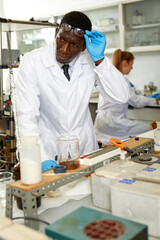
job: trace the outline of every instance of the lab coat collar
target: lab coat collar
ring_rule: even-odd
[[[46,68],[54,67],[55,69],[54,71],[53,69],[53,74],[59,78],[64,80],[65,82],[66,80],[66,78],[61,70],[59,65],[56,59],[55,53],[56,49],[56,45],[54,40],[54,43],[50,44],[47,48],[46,50],[46,47],[44,51],[42,54],[42,59],[43,63]],[[90,58],[88,52],[83,52],[79,54],[80,55],[76,58],[73,68],[73,72],[71,76],[70,82],[72,82],[78,78],[82,73],[83,75],[83,69],[82,65],[85,64],[90,64]]]
[[[55,51],[56,53],[56,43],[55,41],[51,43],[50,43],[47,48],[43,48],[45,49],[43,53],[42,54],[42,59],[43,63],[46,68],[51,67],[57,65],[58,65],[56,58]],[[88,57],[85,51],[81,53],[76,61],[80,61],[80,64],[88,64],[90,62]]]

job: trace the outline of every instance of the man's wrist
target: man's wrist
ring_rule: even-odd
[[[103,58],[97,61],[95,61],[95,65],[97,66],[105,59]]]

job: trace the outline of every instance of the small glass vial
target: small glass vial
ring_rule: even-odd
[[[159,146],[160,146],[160,121],[155,122],[157,123],[157,127],[154,131],[154,140],[156,145]]]
[[[128,161],[126,158],[126,156],[127,152],[123,150],[121,150],[120,159],[120,166],[121,172],[126,172],[127,170],[126,169]]]
[[[21,138],[20,157],[21,181],[22,183],[27,185],[40,183],[42,179],[41,160],[41,155],[40,146],[38,143],[38,137],[36,136],[26,136]]]

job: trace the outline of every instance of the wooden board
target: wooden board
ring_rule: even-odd
[[[39,187],[41,187],[54,181],[55,180],[57,180],[62,178],[67,175],[66,174],[50,175],[49,176],[45,175],[42,174],[42,181],[40,183],[31,185],[26,185],[21,182],[21,180],[16,181],[9,184],[7,185],[15,187],[27,192]],[[67,173],[75,173],[88,167],[87,165],[82,165],[81,163],[80,167],[75,170],[67,170]],[[49,170],[49,171],[44,172],[45,174],[49,173],[53,173],[53,170]]]
[[[151,140],[155,141],[153,139],[149,138],[140,138],[139,136],[139,140],[134,140],[137,138],[135,137],[133,138],[132,138],[128,140],[124,141],[124,143],[125,143],[127,147],[133,149],[131,148],[135,148],[141,145],[151,141]]]

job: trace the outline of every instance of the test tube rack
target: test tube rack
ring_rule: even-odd
[[[6,190],[6,217],[12,218],[13,213],[13,195],[22,199],[24,217],[31,217],[38,218],[37,209],[36,198],[45,194],[52,190],[53,191],[66,184],[74,181],[80,178],[88,175],[94,172],[96,169],[116,160],[120,159],[120,155],[116,153],[116,155],[108,158],[106,157],[101,161],[89,166],[87,165],[80,164],[80,167],[75,170],[67,170],[67,174],[45,175],[42,176],[42,180],[40,183],[32,185],[26,185],[22,184],[21,180],[16,181],[7,185]],[[132,155],[137,154],[137,153],[147,149],[149,153],[154,153],[154,140],[147,138],[139,138],[138,141],[134,138],[124,141],[127,147],[131,148],[133,152],[127,154]],[[117,149],[117,147],[112,146],[110,147],[101,149],[101,150],[89,154],[88,159],[97,158],[101,155],[106,155],[107,152],[113,151]],[[25,219],[25,225],[26,225],[34,229],[39,229],[39,225],[38,221],[29,220]],[[53,169],[46,172],[49,173],[53,173]]]

